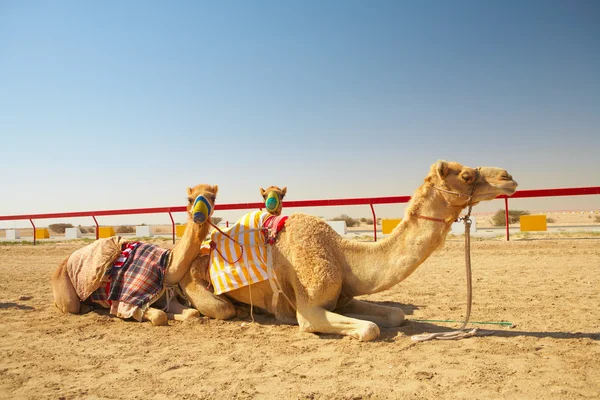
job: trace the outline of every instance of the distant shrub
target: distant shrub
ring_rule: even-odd
[[[345,221],[347,227],[353,227],[360,224],[358,220],[352,218],[345,214],[343,214],[338,217],[333,218],[332,220],[335,221]]]
[[[550,217],[547,217],[546,220],[547,223],[554,223],[556,222],[554,218]]]
[[[115,233],[135,233],[135,231],[136,231],[134,227],[129,225],[125,225],[121,226],[114,227]]]
[[[64,223],[59,223],[55,224],[50,224],[49,226],[50,230],[56,233],[63,234],[65,233],[66,228],[73,228],[73,226],[72,224]]]
[[[363,218],[366,220],[362,222],[366,223],[365,224],[369,225],[373,225],[373,219],[369,218]]]
[[[82,234],[89,233],[95,233],[95,227],[84,227],[80,225],[79,224],[79,229]]]
[[[491,221],[494,226],[504,226],[505,224],[506,215],[505,210],[498,210],[492,217]],[[509,216],[508,214],[509,224],[519,222],[521,215],[529,215],[530,213],[524,210],[509,210]]]
[[[596,215],[595,217],[595,221],[596,223],[600,223],[600,215]]]

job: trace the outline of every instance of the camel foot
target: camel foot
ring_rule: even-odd
[[[179,321],[186,321],[200,317],[200,314],[198,310],[194,309],[185,309],[179,314],[173,314],[169,313],[168,315],[169,319],[173,319]]]
[[[168,315],[164,311],[152,308],[148,308],[145,312],[143,316],[143,320],[146,320],[151,322],[153,326],[164,326],[168,325]]]
[[[199,318],[200,317],[200,313],[198,310],[194,309],[187,309],[182,312],[182,315],[185,321],[186,320],[195,318]]]
[[[361,327],[355,331],[355,333],[350,335],[361,341],[371,341],[377,339],[380,335],[380,330],[378,326],[374,323],[370,322],[366,322],[363,327]]]

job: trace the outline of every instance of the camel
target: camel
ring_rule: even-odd
[[[346,335],[362,341],[375,340],[380,334],[380,327],[397,327],[404,323],[405,317],[401,309],[362,301],[354,297],[381,292],[392,287],[407,278],[437,249],[443,244],[452,224],[466,207],[504,195],[513,195],[518,185],[506,170],[493,167],[470,168],[457,163],[440,160],[432,165],[423,183],[415,192],[406,209],[404,219],[386,239],[376,242],[358,242],[342,238],[323,219],[303,214],[294,214],[290,216],[272,249],[273,269],[286,299],[278,302],[275,309],[271,300],[274,292],[269,280],[264,281],[228,292],[225,296],[235,301],[260,307],[272,314],[281,322],[299,325],[300,331]],[[222,297],[213,296],[200,286],[207,281],[208,256],[201,256],[194,262],[189,274],[182,279],[180,286],[193,304],[201,313],[214,315],[217,308],[223,316],[231,317],[233,306]]]
[[[192,266],[193,273],[187,274],[179,284],[180,288],[184,295],[186,301],[201,312],[202,314],[211,318],[224,320],[236,317],[243,318],[247,316],[249,311],[246,307],[238,305],[234,306],[230,300],[224,295],[216,295],[210,290],[211,284],[207,268],[207,260],[202,255],[192,262]],[[274,217],[280,217],[282,210],[282,201],[287,192],[287,187],[269,186],[266,190],[260,187],[260,192],[265,202],[265,206],[268,213]],[[188,293],[195,293],[191,296],[185,296]]]
[[[188,272],[192,263],[200,253],[200,247],[209,230],[209,221],[214,205],[218,189],[217,185],[200,184],[187,189],[187,209],[188,217],[185,231],[181,239],[165,258],[166,267],[162,281],[164,289],[148,303],[135,311],[142,321],[150,321],[154,326],[167,324],[168,319],[184,320],[200,316],[196,309],[189,308],[180,304],[175,296],[171,299],[165,299],[166,287],[174,287]],[[109,301],[93,301],[90,294],[106,283],[106,277],[101,283],[98,277],[110,276],[110,270],[120,254],[123,246],[129,243],[124,241],[119,237],[113,237],[108,239],[101,239],[85,247],[96,246],[95,250],[90,248],[96,262],[102,256],[103,266],[85,266],[85,261],[90,262],[90,258],[84,259],[84,268],[96,269],[94,281],[90,283],[84,282],[88,287],[82,290],[79,280],[75,286],[72,270],[68,268],[68,261],[76,252],[72,254],[54,271],[51,280],[56,307],[63,313],[86,313],[92,308],[85,304],[91,302],[110,309]],[[153,303],[158,304],[163,304],[166,311],[148,306]],[[82,292],[86,293],[82,299]]]
[[[287,186],[282,189],[277,186],[271,186],[266,189],[260,188],[260,193],[264,200],[267,211],[271,214],[275,216],[281,215],[282,207],[282,201],[287,192]]]

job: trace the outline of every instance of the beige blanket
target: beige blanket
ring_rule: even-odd
[[[80,249],[72,253],[67,262],[67,269],[68,275],[79,297],[82,301],[86,300],[95,290],[101,286],[105,279],[106,272],[110,269],[121,253],[121,248],[122,238],[118,236],[108,238],[100,239],[91,244]]]

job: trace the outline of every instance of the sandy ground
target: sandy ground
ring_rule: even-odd
[[[457,325],[411,321],[401,328],[383,329],[379,341],[364,343],[346,337],[301,333],[296,326],[280,325],[272,317],[256,315],[256,323],[200,319],[190,322],[171,322],[167,328],[110,317],[103,310],[81,315],[62,315],[53,307],[49,276],[59,262],[83,244],[0,245],[0,317],[0,398],[5,399],[378,399],[595,399],[600,398],[600,237],[590,238],[569,238],[502,241],[486,240],[473,242],[474,298],[472,321],[511,321],[513,328],[484,325],[493,335],[457,341],[411,342],[411,334],[444,330]],[[449,241],[409,278],[392,289],[365,299],[402,308],[409,319],[461,319],[465,312],[464,254],[460,240]]]

